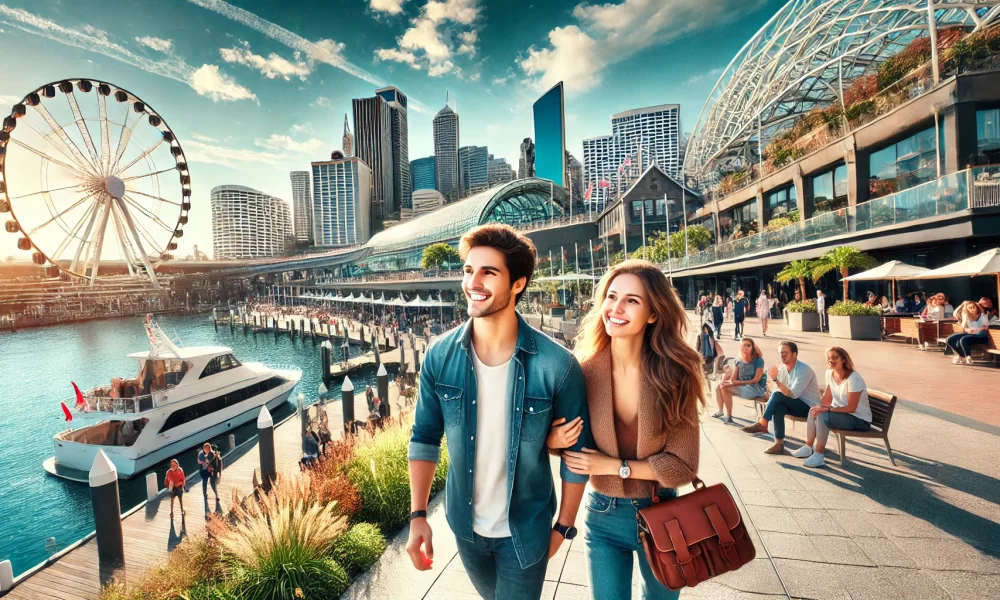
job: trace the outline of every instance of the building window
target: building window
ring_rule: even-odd
[[[790,186],[768,193],[765,197],[768,207],[769,220],[786,215],[797,208],[795,186]]]
[[[753,200],[737,206],[720,214],[719,222],[720,234],[724,240],[732,237],[742,237],[758,232],[758,214],[756,201]]]
[[[937,178],[938,166],[938,146],[936,142],[934,127],[930,127],[898,142],[871,154],[869,160],[870,175],[869,190],[869,200],[913,187]],[[945,147],[941,145],[941,161],[945,156]]]
[[[645,208],[646,218],[654,216],[654,199],[648,199],[643,202],[645,202]]]
[[[661,217],[666,215],[666,199],[656,199],[656,216],[661,216]]]
[[[634,220],[642,218],[643,202],[640,200],[632,201],[632,216]]]
[[[991,164],[1000,162],[1000,109],[977,110],[977,135],[979,160],[980,164]]]
[[[844,208],[848,205],[848,178],[846,165],[840,164],[834,168],[815,176],[811,179],[812,187],[812,196],[807,203],[807,212],[810,217]]]

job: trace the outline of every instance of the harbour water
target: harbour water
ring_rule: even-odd
[[[11,559],[16,576],[88,534],[94,528],[88,486],[55,478],[44,472],[42,462],[53,455],[53,435],[67,428],[59,402],[72,406],[72,381],[84,390],[107,383],[115,376],[134,377],[139,363],[126,355],[149,349],[141,317],[19,330],[16,334],[0,333],[0,526],[0,559]],[[244,335],[239,327],[232,334],[227,326],[215,331],[209,316],[164,317],[156,319],[165,333],[187,346],[223,345],[231,347],[239,360],[299,366],[304,374],[291,397],[303,392],[309,403],[316,402],[321,376],[320,348],[311,341],[291,340],[286,334],[275,340],[273,334]],[[122,511],[126,511],[145,500],[144,474],[121,483]],[[191,450],[181,457],[182,467],[189,475],[196,472],[196,453]],[[254,422],[236,430],[237,444],[257,434]],[[373,368],[351,377],[356,386],[375,382]],[[276,420],[294,411],[291,403],[275,415]],[[160,481],[168,465],[154,467]],[[227,440],[221,439],[214,442],[225,451]],[[361,353],[361,348],[352,345],[351,356]],[[332,395],[339,401],[339,384]]]

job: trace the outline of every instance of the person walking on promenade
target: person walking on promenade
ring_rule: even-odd
[[[183,494],[185,490],[185,485],[186,479],[184,473],[176,459],[171,459],[170,468],[166,473],[164,482],[170,494],[170,517],[173,518],[174,514],[174,500],[177,499],[180,505],[182,517],[185,513],[183,503]]]
[[[652,505],[655,499],[674,498],[677,488],[697,478],[699,459],[699,405],[705,405],[698,353],[685,342],[686,316],[677,294],[658,266],[643,260],[629,260],[613,267],[598,284],[594,307],[582,321],[575,347],[585,375],[589,415],[596,448],[588,445],[582,451],[565,449],[562,459],[572,472],[590,476],[591,490],[587,501],[585,554],[592,600],[616,600],[632,597],[633,560],[639,560],[639,597],[645,600],[675,600],[680,592],[667,589],[657,581],[639,539],[638,511]],[[579,428],[562,435],[567,426],[553,426],[548,443],[557,448],[575,443]]]
[[[574,450],[592,446],[583,373],[577,360],[554,340],[529,326],[514,308],[532,279],[537,256],[532,241],[507,225],[492,223],[472,229],[460,240],[459,253],[464,262],[462,288],[471,318],[462,326],[435,339],[424,356],[408,454],[412,509],[407,552],[416,570],[430,570],[433,559],[432,529],[426,518],[429,493],[439,459],[442,435],[447,435],[450,463],[446,486],[446,517],[456,537],[459,557],[479,596],[499,600],[537,600],[541,596],[547,563],[565,540],[576,537],[574,523],[589,476],[572,472],[564,462],[559,470],[562,481],[561,505],[557,501],[545,440],[555,415],[584,422]]]
[[[721,331],[724,319],[724,307],[721,295],[716,295],[711,308],[713,324],[716,332],[716,337],[721,340]]]
[[[772,365],[767,372],[769,379],[774,382],[778,389],[772,393],[765,407],[763,416],[756,422],[742,428],[742,431],[754,434],[767,432],[769,423],[773,420],[775,443],[764,452],[768,454],[784,454],[784,418],[786,414],[806,418],[811,407],[819,405],[821,398],[815,371],[797,358],[798,352],[797,344],[791,341],[785,340],[779,343],[779,355],[782,366]]]
[[[819,318],[821,332],[825,332],[827,329],[827,316],[825,310],[825,293],[821,290],[817,290],[816,307]]]
[[[756,309],[761,321],[762,332],[762,336],[766,336],[767,329],[771,314],[771,303],[766,293],[763,289],[757,300],[756,305]]]
[[[743,327],[745,319],[745,315],[750,306],[750,301],[744,296],[744,292],[741,288],[737,293],[736,299],[733,303],[734,329],[734,340],[740,340],[743,335]]]
[[[366,399],[369,412],[373,411],[374,405],[373,400],[374,396],[374,392],[371,385],[366,385],[365,394]]]
[[[216,500],[218,500],[218,494],[217,490],[218,480],[221,475],[221,466],[222,460],[218,453],[214,451],[210,443],[205,442],[202,449],[198,454],[198,459],[204,499],[207,501],[207,493],[208,487],[210,484]]]

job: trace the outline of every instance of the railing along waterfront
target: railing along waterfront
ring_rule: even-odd
[[[809,242],[830,238],[840,235],[907,223],[971,208],[1000,206],[1000,165],[960,171],[920,185],[851,207],[833,211],[774,230],[716,244],[699,253],[672,259],[669,263],[670,270],[679,270],[786,248]]]

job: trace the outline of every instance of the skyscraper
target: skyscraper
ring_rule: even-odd
[[[488,174],[489,155],[487,146],[467,146],[459,148],[459,156],[461,187],[461,199],[489,188]]]
[[[294,215],[294,230],[296,244],[311,245],[313,241],[312,212],[309,181],[310,173],[306,171],[292,171],[290,175],[292,190],[292,200]]]
[[[411,161],[410,166],[410,172],[412,180],[412,189],[414,192],[421,189],[436,189],[436,160],[435,156],[429,156]]]
[[[393,206],[397,206],[394,200],[394,190],[392,140],[392,117],[390,105],[380,95],[371,98],[353,99],[354,116],[355,154],[371,169],[372,191],[371,200],[372,206],[371,219],[372,232],[381,231],[383,221],[390,218]]]
[[[459,131],[459,116],[447,105],[438,112],[433,121],[433,129],[436,164],[436,188],[445,198],[446,203],[450,203],[459,199],[460,195]]]
[[[566,150],[566,173],[565,180],[566,186],[570,191],[570,196],[575,204],[581,204],[583,201],[583,196],[585,189],[583,171],[583,165],[570,153]]]
[[[364,162],[357,157],[346,157],[312,163],[314,240],[317,246],[344,246],[365,243],[371,236],[371,195],[372,191],[371,171]]]
[[[518,179],[524,179],[530,177],[534,177],[534,144],[531,138],[525,138],[520,145],[520,152],[518,172]]]
[[[488,175],[488,186],[491,188],[501,183],[512,181],[515,177],[511,165],[507,164],[505,158],[494,158],[494,154],[489,154]]]
[[[393,205],[387,208],[388,214],[398,215],[403,206],[411,207],[411,180],[408,150],[407,97],[397,88],[391,86],[377,90],[375,94],[386,101],[390,107],[392,132],[391,137],[393,173]]]
[[[280,256],[284,254],[293,238],[292,227],[288,204],[283,200],[244,186],[226,185],[213,188],[210,195],[214,257],[218,259],[250,259]]]
[[[353,137],[349,129],[348,116],[345,112],[344,127],[344,131],[342,139],[342,148],[343,154],[347,157],[352,156],[353,148]]]

